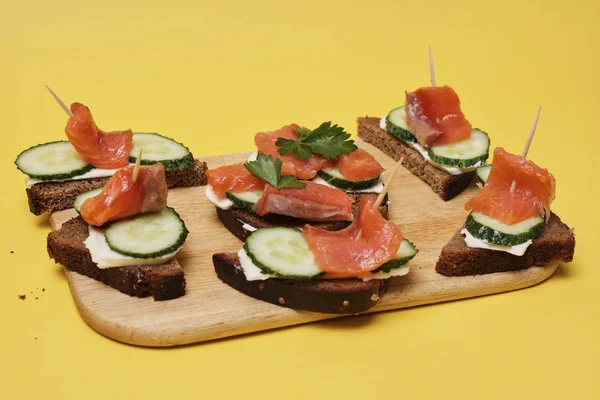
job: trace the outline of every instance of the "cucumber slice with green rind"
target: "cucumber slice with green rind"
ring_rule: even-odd
[[[157,133],[147,133],[139,132],[133,134],[133,148],[130,154],[129,162],[135,163],[140,149],[143,149],[141,164],[146,165],[151,165],[161,161],[166,171],[171,170],[179,170],[187,168],[194,164],[194,159],[188,148],[182,144],[170,138],[161,135]]]
[[[465,168],[472,167],[478,163],[486,161],[489,156],[489,152],[490,140],[488,134],[478,129],[472,129],[470,138],[459,142],[429,148],[428,154],[432,162],[443,165],[452,167]]]
[[[398,250],[393,259],[382,265],[376,269],[370,272],[390,272],[392,269],[401,267],[413,258],[415,257],[418,252],[418,250],[413,243],[408,240],[404,238]]]
[[[505,224],[476,211],[472,211],[469,215],[466,222],[466,229],[474,237],[489,243],[505,246],[511,246],[518,245],[533,239],[540,235],[544,225],[544,218],[541,216],[536,216],[512,225]]]
[[[19,154],[14,162],[18,169],[33,179],[42,180],[42,181],[68,179],[88,172],[94,168],[81,157],[69,141],[55,141],[30,147]]]
[[[491,170],[491,164],[489,165],[485,165],[477,168],[476,170],[476,174],[479,180],[482,184],[485,184]]]
[[[167,206],[163,211],[143,214],[111,223],[105,230],[105,239],[112,250],[121,254],[138,258],[156,258],[173,252],[182,246],[188,236],[188,231],[183,221],[175,210]]]
[[[313,279],[324,273],[315,264],[314,257],[302,235],[301,231],[297,229],[285,227],[271,227],[267,228],[260,228],[250,234],[244,246],[245,251],[256,266],[265,272],[275,277],[282,278],[304,280]]]
[[[401,140],[405,142],[412,142],[416,143],[417,139],[410,133],[406,120],[406,111],[404,106],[391,110],[386,119],[386,130],[391,134],[395,136]]]
[[[248,192],[232,193],[226,193],[227,198],[228,198],[233,202],[236,207],[244,209],[251,211],[254,205],[262,196],[263,191],[246,191]]]
[[[341,189],[348,190],[361,190],[366,189],[375,185],[379,179],[380,176],[378,174],[376,177],[365,180],[357,181],[350,181],[345,179],[341,173],[338,168],[329,168],[318,171],[318,175],[331,185]]]
[[[81,206],[85,200],[89,198],[94,197],[100,193],[104,187],[100,187],[80,194],[75,198],[73,206],[75,210],[80,214],[80,210]]]

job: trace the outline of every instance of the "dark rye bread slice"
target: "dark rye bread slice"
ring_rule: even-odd
[[[417,151],[404,143],[384,130],[380,129],[380,118],[366,117],[362,117],[357,119],[358,125],[358,136],[363,140],[375,146],[397,161],[404,157],[402,165],[406,168],[413,174],[430,186],[434,192],[440,196],[444,201],[450,200],[462,192],[470,183],[475,175],[475,171],[473,171],[458,175],[452,175],[435,167],[431,164]]]
[[[466,244],[460,230],[452,238],[444,247],[436,265],[436,272],[446,276],[459,276],[474,275],[525,269],[531,266],[538,266],[550,264],[556,262],[569,262],[573,259],[575,244],[575,237],[572,229],[563,223],[558,216],[552,214],[540,236],[533,241],[523,256],[516,256],[505,252],[483,249],[470,248]]]
[[[365,282],[359,279],[319,280],[297,280],[273,278],[260,281],[248,281],[245,277],[236,253],[215,253],[213,257],[213,263],[217,275],[222,281],[240,292],[257,299],[285,307],[323,313],[350,314],[364,312],[374,306],[387,289],[389,280],[372,280]]]
[[[76,217],[64,223],[60,229],[49,234],[47,240],[47,250],[50,257],[60,264],[71,270],[102,282],[128,295],[138,297],[146,297],[151,296],[156,300],[168,300],[180,297],[185,294],[185,282],[183,269],[174,259],[160,265],[148,266],[133,266],[102,269],[98,268],[91,258],[91,254],[84,244],[84,240],[88,237],[88,226],[81,217]]]
[[[57,182],[47,182],[37,183],[26,189],[30,211],[35,215],[72,208],[75,198],[80,194],[93,189],[104,186],[110,177]],[[164,172],[168,188],[199,186],[207,184],[207,177],[205,173],[207,169],[206,162],[195,160],[194,164],[187,168],[180,170],[173,170]]]
[[[349,225],[350,221],[315,222],[274,214],[269,214],[261,217],[254,213],[247,210],[233,207],[227,210],[216,207],[218,217],[227,229],[240,240],[245,242],[251,231],[244,229],[244,224],[257,228],[280,226],[293,227],[300,228],[307,224],[327,230],[341,230]],[[379,210],[383,216],[387,219],[388,211],[388,196],[386,195]],[[361,193],[347,193],[356,200],[353,205],[355,214],[360,201]]]

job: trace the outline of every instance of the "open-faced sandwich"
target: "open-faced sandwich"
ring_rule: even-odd
[[[301,229],[286,227],[259,228],[251,233],[243,247],[236,253],[218,253],[213,255],[214,268],[219,278],[235,289],[249,296],[274,304],[292,308],[325,313],[357,313],[365,311],[374,306],[387,289],[389,278],[408,274],[408,263],[417,253],[415,246],[404,238],[399,227],[385,219],[379,212],[374,195],[366,195],[361,198],[357,216],[348,227],[338,231],[320,229],[307,224]]]
[[[49,256],[60,264],[71,270],[98,280],[131,296],[144,297],[151,296],[156,300],[168,300],[185,295],[185,282],[183,270],[174,257],[182,247],[188,234],[185,224],[174,209],[167,206],[168,189],[163,164],[157,163],[150,166],[141,166],[136,172],[136,166],[129,166],[118,170],[108,181],[105,186],[82,194],[75,200],[75,208],[81,215],[64,223],[60,229],[49,234],[47,244]]]
[[[367,193],[380,193],[384,187],[382,177],[384,169],[368,151],[358,148],[342,128],[327,122],[312,131],[295,125],[285,126],[277,131],[257,134],[255,140],[258,151],[251,156],[248,162],[215,168],[207,171],[208,181],[206,196],[216,207],[218,216],[227,228],[238,238],[245,240],[251,232],[258,228],[277,226],[301,227],[308,223],[329,230],[337,230],[348,226],[353,219],[361,196]],[[387,217],[387,199],[379,206],[382,214]]]
[[[480,129],[473,129],[461,110],[459,97],[450,86],[433,87],[423,87],[411,92],[406,92],[405,105],[392,110],[388,115],[382,118],[363,117],[358,119],[358,136],[365,141],[374,145],[396,160],[404,157],[403,165],[412,173],[426,183],[444,200],[450,200],[464,190],[472,180],[475,173],[475,169],[485,163],[488,157],[490,142],[488,135]]]
[[[466,202],[465,209],[470,212],[465,225],[443,248],[436,266],[436,271],[447,276],[481,274],[516,270],[559,262],[572,262],[575,245],[575,238],[572,229],[563,223],[558,216],[551,212],[550,206],[555,196],[555,179],[549,172],[522,156],[511,154],[501,148],[495,148],[492,168],[478,171],[478,176],[484,183],[483,189],[475,196]]]
[[[142,164],[148,165],[160,162],[164,166],[166,181],[169,188],[176,187],[198,186],[206,184],[206,163],[194,159],[188,148],[173,140],[155,133],[133,133],[130,129],[116,132],[105,132],[97,128],[89,108],[79,103],[73,103],[70,108],[70,116],[65,129],[68,141],[58,141],[36,145],[22,152],[15,161],[16,167],[29,177],[26,191],[31,212],[36,215],[71,208],[75,197],[82,193],[105,185],[109,179],[118,169],[134,163],[139,150],[143,149]]]

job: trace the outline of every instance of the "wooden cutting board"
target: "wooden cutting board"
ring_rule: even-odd
[[[213,270],[212,254],[218,252],[237,252],[242,244],[218,220],[214,207],[204,196],[205,187],[173,189],[169,193],[169,204],[178,210],[191,233],[177,259],[186,272],[186,295],[178,299],[158,303],[151,298],[132,298],[94,280],[65,269],[71,292],[82,318],[96,331],[115,340],[141,346],[172,346],[192,343],[332,318],[340,316],[292,310],[257,300],[236,291],[220,281]],[[405,277],[393,278],[387,292],[369,313],[498,293],[528,287],[543,281],[554,273],[558,264],[542,267],[533,267],[522,271],[466,277],[445,277],[436,273],[434,268],[442,247],[463,224],[467,215],[463,208],[465,201],[478,190],[474,184],[459,196],[445,203],[424,183],[401,167],[388,191],[391,204],[389,218],[400,225],[406,238],[414,242],[419,250],[417,257],[410,262],[411,272]],[[203,158],[211,167],[246,161],[248,152]],[[59,229],[62,223],[75,216],[76,212],[72,209],[53,213],[49,219],[53,230]],[[359,141],[360,146],[372,153],[387,169],[393,168],[395,161],[370,145]]]

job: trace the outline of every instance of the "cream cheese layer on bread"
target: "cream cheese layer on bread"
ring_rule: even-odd
[[[505,246],[494,244],[489,243],[475,237],[465,228],[459,232],[464,236],[466,245],[471,248],[477,248],[497,251],[501,251],[512,254],[518,256],[522,256],[526,251],[528,247],[532,244],[532,239],[518,245],[510,246]]]
[[[447,172],[452,175],[460,175],[475,170],[479,167],[483,165],[483,162],[479,162],[470,167],[464,168],[452,167],[443,165],[432,161],[426,149],[418,143],[412,142],[403,142],[407,145],[419,152],[420,155],[432,165],[439,169],[443,170]],[[380,119],[380,128],[387,132],[386,126],[387,116],[385,116]]]
[[[239,261],[246,279],[249,281],[265,280],[270,278],[270,275],[265,273],[258,267],[254,263],[250,258],[244,248],[241,248],[238,252]]]
[[[366,282],[370,280],[377,279],[387,279],[393,277],[403,276],[408,274],[410,269],[408,265],[406,265],[393,269],[388,272],[380,271],[371,273],[367,276],[361,279]]]
[[[105,177],[110,177],[114,175],[119,169],[109,169],[93,168],[93,169],[83,174],[60,180],[45,180],[29,179],[31,178],[26,179],[27,186],[31,186],[38,183],[47,182],[58,182],[80,180]],[[130,163],[129,165],[134,165]]]
[[[163,264],[174,257],[180,251],[183,246],[181,246],[172,252],[155,258],[138,258],[124,255],[116,252],[110,248],[106,240],[103,229],[89,226],[89,236],[84,242],[85,246],[90,252],[92,260],[101,269],[137,265],[156,265]]]
[[[257,230],[257,228],[239,219],[237,220],[244,225],[242,225],[242,228],[245,230],[249,232],[253,232]]]
[[[274,276],[264,273],[252,260],[243,247],[238,252],[239,262],[247,281],[254,281],[265,280],[271,278],[275,278]],[[389,272],[380,271],[372,273],[362,279],[363,281],[367,281],[375,279],[386,279],[397,276],[403,276],[409,273],[409,265],[405,265],[400,267],[391,269]]]
[[[226,210],[230,209],[234,204],[230,199],[226,198],[222,198],[216,195],[213,188],[210,184],[207,184],[205,194],[209,201],[217,207]]]

